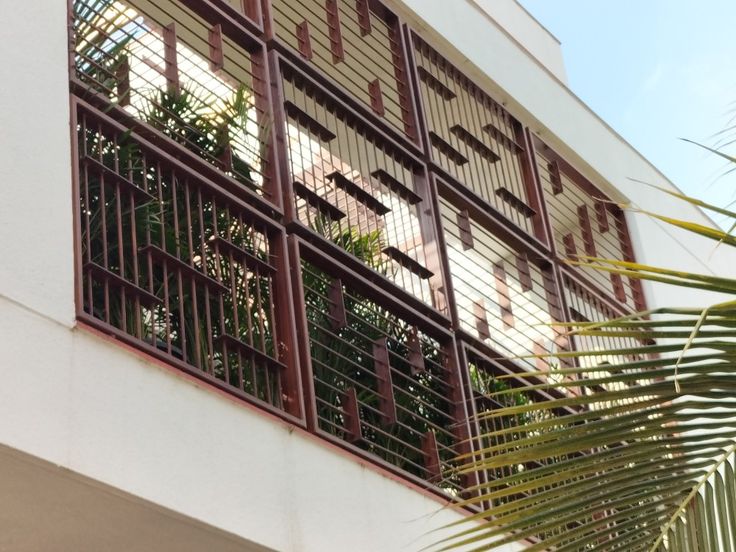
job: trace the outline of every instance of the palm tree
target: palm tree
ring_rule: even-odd
[[[480,449],[461,458],[459,472],[478,472],[484,482],[474,489],[474,496],[457,506],[479,508],[479,512],[453,525],[454,536],[436,545],[435,550],[494,550],[510,543],[525,543],[526,550],[583,551],[736,551],[736,300],[736,279],[672,270],[629,262],[583,257],[571,263],[625,276],[722,294],[725,298],[708,308],[662,308],[601,323],[579,322],[564,325],[572,337],[634,337],[643,344],[627,350],[565,352],[554,355],[559,359],[575,359],[576,366],[554,370],[555,378],[548,372],[527,373],[522,387],[503,375],[485,389],[498,408],[479,413],[479,426],[493,428],[479,437]],[[728,232],[647,212],[658,221],[712,240],[717,247],[736,247],[736,239]],[[666,190],[661,190],[683,201],[736,220],[736,213]],[[572,393],[581,378],[585,379],[585,393]],[[616,364],[598,362],[601,357],[622,359]]]

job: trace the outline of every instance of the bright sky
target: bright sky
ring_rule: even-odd
[[[561,41],[571,90],[577,95],[686,193],[721,206],[736,200],[736,173],[723,176],[731,167],[724,160],[679,140],[682,136],[714,147],[736,138],[736,129],[721,134],[736,123],[736,0],[519,0],[527,9]],[[724,150],[736,154],[736,144]]]

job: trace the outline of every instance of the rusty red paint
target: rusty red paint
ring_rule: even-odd
[[[209,30],[209,64],[210,70],[214,72],[224,68],[224,57],[222,37],[222,29],[220,24],[215,24]]]
[[[381,117],[385,116],[385,111],[380,81],[377,77],[376,79],[368,83],[368,92],[370,99],[370,103],[371,107],[376,114]]]
[[[371,33],[372,29],[370,11],[369,4],[369,0],[356,0],[356,9],[358,16],[358,21],[361,31],[361,35],[365,36]]]
[[[311,60],[313,56],[313,52],[312,47],[308,21],[306,19],[296,25],[296,34],[298,45],[298,49],[302,56],[309,60]]]
[[[327,18],[327,22],[333,65],[344,61],[345,57],[338,4],[339,0],[325,0],[325,7]]]
[[[387,338],[383,337],[376,340],[373,345],[374,370],[380,403],[379,407],[384,417],[385,425],[390,426],[396,423],[397,418],[390,361]]]

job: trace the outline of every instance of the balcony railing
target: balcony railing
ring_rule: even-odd
[[[453,458],[481,444],[487,431],[535,421],[472,416],[495,411],[504,401],[535,401],[514,390],[534,370],[540,384],[566,377],[560,370],[581,363],[576,358],[554,359],[553,353],[595,348],[612,370],[638,341],[622,336],[568,336],[554,323],[567,320],[596,322],[644,306],[639,284],[563,265],[561,259],[589,254],[627,260],[633,259],[624,217],[583,175],[531,135],[521,122],[409,29],[378,0],[263,0],[76,0],[72,1],[70,67],[76,215],[77,318],[165,362],[283,418],[434,491],[456,498],[475,483],[453,472]],[[570,381],[570,396],[584,392],[584,381]],[[495,403],[486,394],[510,386]]]
[[[430,265],[430,259],[437,258],[425,244],[432,235],[425,211],[427,203],[416,183],[426,178],[418,161],[400,148],[390,142],[339,105],[308,79],[301,77],[288,65],[282,64],[282,85],[289,159],[289,177],[296,206],[296,216],[301,223],[395,283],[422,302],[440,307],[442,282],[439,267]]]
[[[507,439],[503,431],[527,425],[556,419],[553,411],[522,413],[513,416],[493,417],[494,412],[500,408],[527,405],[546,400],[550,397],[543,392],[524,391],[518,388],[531,384],[521,375],[517,378],[508,378],[513,374],[505,370],[488,358],[470,349],[466,352],[470,378],[470,388],[472,392],[472,404],[476,418],[474,427],[483,448],[507,446],[513,450],[513,442],[510,431]],[[541,458],[529,464],[516,467],[516,472],[526,469],[553,464],[565,459],[561,457],[554,458]],[[486,475],[491,480],[504,476],[513,475],[511,468],[506,468],[507,472],[495,471]],[[492,441],[486,436],[492,432],[501,432]],[[497,394],[493,399],[488,396],[493,393]],[[503,503],[507,500],[501,499],[497,503]]]
[[[490,345],[496,352],[509,358],[515,358],[525,368],[531,370],[550,370],[549,362],[544,356],[566,350],[567,340],[553,324],[562,321],[562,309],[549,266],[541,266],[534,253],[516,250],[478,222],[465,210],[457,207],[444,198],[440,198],[442,222],[455,301],[454,305],[461,328],[477,339]],[[530,355],[543,355],[531,360]]]
[[[535,149],[537,167],[543,188],[556,248],[560,257],[576,260],[580,257],[597,257],[622,261],[633,261],[633,256],[623,211],[547,146],[537,140]],[[579,272],[617,301],[626,309],[641,310],[643,306],[643,296],[639,281],[631,278],[623,278],[616,274],[585,268]]]
[[[223,34],[221,25],[212,23],[179,3],[169,2],[165,7],[147,0],[73,0],[74,75],[83,89],[80,93],[96,92],[226,174],[244,188],[273,200],[272,186],[269,180],[270,138],[271,120],[268,113],[267,85],[261,59],[262,52],[256,42],[249,40],[245,47]]]
[[[296,411],[292,400],[294,391],[285,362],[281,318],[286,319],[288,310],[276,291],[284,265],[277,256],[283,236],[275,225],[259,216],[246,205],[93,108],[79,103],[76,117],[77,139],[81,298],[81,315],[93,323],[99,323],[150,351],[232,391],[252,397],[278,409]]]
[[[308,261],[303,261],[301,269],[309,340],[309,362],[314,383],[317,428],[323,432],[364,450],[409,473],[431,482],[453,495],[462,492],[462,480],[451,473],[452,461],[461,451],[461,441],[467,437],[459,372],[452,351],[452,341],[434,339],[421,329],[382,305],[380,297],[370,298],[356,291],[349,283]]]
[[[416,138],[414,116],[398,19],[378,3],[371,0],[271,0],[272,36],[285,44],[356,99],[373,113],[412,141]]]
[[[427,138],[432,161],[446,171],[448,175],[488,203],[509,220],[529,234],[535,235],[535,221],[539,219],[538,209],[532,191],[523,127],[499,104],[490,97],[419,37],[414,36],[417,78],[427,127]]]

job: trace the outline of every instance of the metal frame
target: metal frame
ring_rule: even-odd
[[[297,304],[305,305],[305,294],[302,277],[301,260],[309,262],[339,281],[347,281],[353,290],[418,328],[423,332],[440,343],[447,359],[446,370],[450,378],[448,382],[451,386],[453,395],[450,399],[455,411],[452,428],[457,435],[458,453],[470,452],[470,439],[469,419],[464,392],[464,378],[453,333],[433,323],[411,308],[399,301],[390,293],[366,279],[361,277],[334,259],[326,252],[295,235],[290,235],[289,240],[290,261],[292,268],[292,286]],[[307,426],[309,430],[334,443],[374,462],[383,468],[401,475],[423,487],[447,496],[439,489],[414,475],[398,469],[390,463],[363,449],[349,440],[343,439],[320,428],[319,421],[313,401],[308,405]],[[302,368],[302,378],[310,396],[314,396],[314,372],[311,354],[310,338],[307,329],[306,309],[301,307],[299,318],[300,363]],[[473,485],[477,482],[471,477],[465,481],[465,488]]]
[[[406,126],[402,131],[386,119],[380,80],[369,82],[370,101],[356,97],[344,86],[310,60],[309,43],[298,52],[278,36],[271,0],[242,0],[242,11],[223,0],[169,0],[180,3],[212,25],[209,39],[214,71],[218,70],[218,41],[225,37],[249,52],[255,64],[260,107],[273,121],[269,140],[269,197],[263,197],[249,190],[178,143],[131,115],[124,105],[113,103],[76,79],[72,40],[69,60],[72,122],[72,135],[76,137],[77,109],[84,109],[119,130],[128,133],[162,159],[221,195],[268,229],[277,271],[275,293],[282,346],[279,354],[286,371],[285,406],[282,410],[249,395],[85,312],[83,292],[82,222],[78,142],[72,138],[72,166],[74,207],[75,293],[78,320],[243,400],[268,411],[430,491],[448,497],[432,480],[409,473],[355,444],[319,428],[305,293],[302,281],[302,260],[307,260],[337,279],[341,288],[335,300],[338,317],[343,284],[440,343],[446,357],[458,439],[469,453],[477,444],[478,429],[472,419],[476,412],[468,368],[469,355],[483,357],[501,372],[523,374],[523,367],[512,358],[504,358],[494,347],[461,328],[439,203],[443,200],[466,212],[468,218],[549,275],[544,291],[558,300],[559,311],[553,317],[569,321],[572,315],[563,290],[567,277],[583,285],[613,312],[625,313],[608,289],[602,289],[579,271],[567,266],[556,242],[536,153],[547,146],[520,121],[508,114],[516,128],[513,140],[521,172],[515,182],[522,185],[527,199],[515,208],[533,210],[527,232],[496,207],[442,167],[433,156],[425,105],[420,90],[422,76],[416,62],[416,42],[421,39],[379,0],[329,0],[328,5],[312,0],[325,10],[335,64],[350,63],[349,50],[340,49],[339,3],[352,3],[362,36],[370,34],[372,18],[378,18],[390,29],[397,83],[401,91]],[[366,136],[392,150],[411,166],[415,204],[419,205],[418,226],[427,251],[427,268],[435,282],[433,305],[421,300],[300,221],[291,182],[283,74],[289,74],[307,84],[321,101]],[[559,155],[546,148],[545,155],[553,155],[558,166],[586,193],[595,197],[606,197]],[[625,218],[617,216],[615,230],[625,259],[634,259]],[[444,59],[447,69],[465,82],[484,103],[494,99]],[[464,135],[459,128],[457,139],[490,156],[478,138]],[[431,457],[438,444],[432,437],[422,444],[422,450]],[[638,281],[633,290],[639,310],[646,306]],[[423,363],[422,348],[414,346],[412,362]],[[428,463],[428,470],[436,476],[439,465]],[[71,30],[72,0],[68,0]],[[613,213],[614,205],[606,203],[606,209]],[[335,205],[324,205],[325,209],[340,209]],[[168,74],[172,82],[178,75]]]
[[[72,143],[74,175],[73,195],[75,208],[76,292],[77,318],[94,327],[112,335],[116,338],[129,344],[227,392],[289,419],[293,423],[302,424],[304,402],[298,370],[297,340],[293,320],[293,307],[287,278],[275,278],[274,299],[279,315],[277,321],[279,334],[283,339],[283,344],[278,351],[279,358],[287,368],[284,377],[284,388],[287,395],[286,406],[281,410],[245,392],[228,385],[204,371],[173,357],[160,349],[129,335],[124,331],[109,325],[84,310],[84,301],[82,296],[83,262],[81,239],[81,214],[79,200],[81,193],[79,167],[80,153],[76,136]],[[182,173],[190,175],[225,202],[229,202],[267,229],[272,255],[275,260],[275,268],[278,274],[289,274],[289,265],[284,228],[278,223],[247,204],[213,182],[207,180],[199,173],[137,134],[82,100],[72,97],[72,129],[78,128],[77,112],[82,109],[107,126],[128,134],[135,141],[160,158],[162,163],[175,168]]]
[[[270,50],[274,50],[294,64],[303,72],[328,89],[345,105],[353,112],[360,115],[393,139],[403,143],[404,147],[419,155],[422,150],[422,139],[418,127],[417,108],[413,81],[411,77],[409,54],[402,30],[404,26],[399,17],[388,9],[380,0],[332,0],[336,5],[342,2],[351,2],[357,5],[365,4],[372,15],[382,20],[391,30],[394,46],[395,66],[401,69],[402,74],[395,76],[404,96],[405,128],[403,133],[377,113],[371,105],[357,98],[349,92],[347,88],[311,62],[310,56],[296,50],[278,36],[278,29],[273,17],[273,0],[261,0],[264,14],[264,38]],[[305,0],[311,4],[325,6],[324,2],[317,2],[313,0]]]

